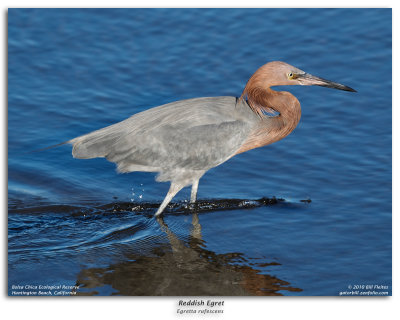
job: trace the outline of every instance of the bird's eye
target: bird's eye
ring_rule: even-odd
[[[289,73],[288,76],[289,79],[292,79],[293,77],[293,73]]]

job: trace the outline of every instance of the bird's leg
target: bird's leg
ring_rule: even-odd
[[[182,186],[177,184],[171,183],[170,189],[169,190],[167,194],[159,208],[155,214],[155,216],[159,216],[163,211],[165,208],[173,198],[182,188]]]
[[[195,203],[196,201],[197,194],[198,188],[199,180],[195,180],[192,185],[191,194],[190,204],[191,203]]]

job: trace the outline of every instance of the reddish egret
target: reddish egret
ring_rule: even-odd
[[[237,154],[281,140],[292,132],[299,122],[301,114],[300,102],[291,93],[274,91],[269,87],[284,85],[316,85],[354,92],[352,88],[311,75],[284,62],[275,61],[266,64],[259,68],[248,81],[240,98],[230,97],[207,97],[184,100],[170,103],[138,113],[123,121],[68,141],[73,145],[72,155],[76,158],[85,159],[103,157],[112,162],[116,163],[118,171],[124,173],[136,171],[158,172],[156,181],[171,181],[170,189],[155,215],[159,216],[176,194],[185,186],[192,185],[190,202],[195,203],[199,181],[206,171],[223,163]]]

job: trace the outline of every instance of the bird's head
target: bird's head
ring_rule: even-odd
[[[244,99],[247,95],[247,101],[254,112],[260,115],[264,112],[273,112],[283,108],[279,107],[282,103],[282,94],[280,95],[280,99],[272,99],[277,95],[272,93],[269,87],[291,85],[316,85],[348,91],[355,92],[357,91],[347,86],[318,77],[314,76],[284,62],[278,61],[273,61],[264,65],[257,70],[248,81],[239,99]],[[291,94],[289,97],[293,100],[298,100]],[[286,91],[286,95],[288,98],[288,93]]]
[[[316,85],[331,88],[347,91],[356,92],[356,90],[344,85],[312,75],[301,70],[284,62],[278,61],[274,61],[266,64],[258,69],[252,77],[259,82],[264,82],[263,85],[265,87],[285,85]]]

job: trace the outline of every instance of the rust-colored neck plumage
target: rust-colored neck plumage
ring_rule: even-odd
[[[268,87],[280,84],[272,82],[273,76],[268,71],[270,70],[260,68],[249,80],[240,98],[243,101],[247,96],[247,101],[251,109],[260,117],[260,121],[257,127],[253,131],[237,153],[244,152],[251,149],[267,145],[282,139],[291,133],[297,125],[301,116],[301,110],[299,101],[291,93],[282,91],[283,92],[274,91]],[[276,113],[280,114],[276,116],[269,116],[265,113]]]

